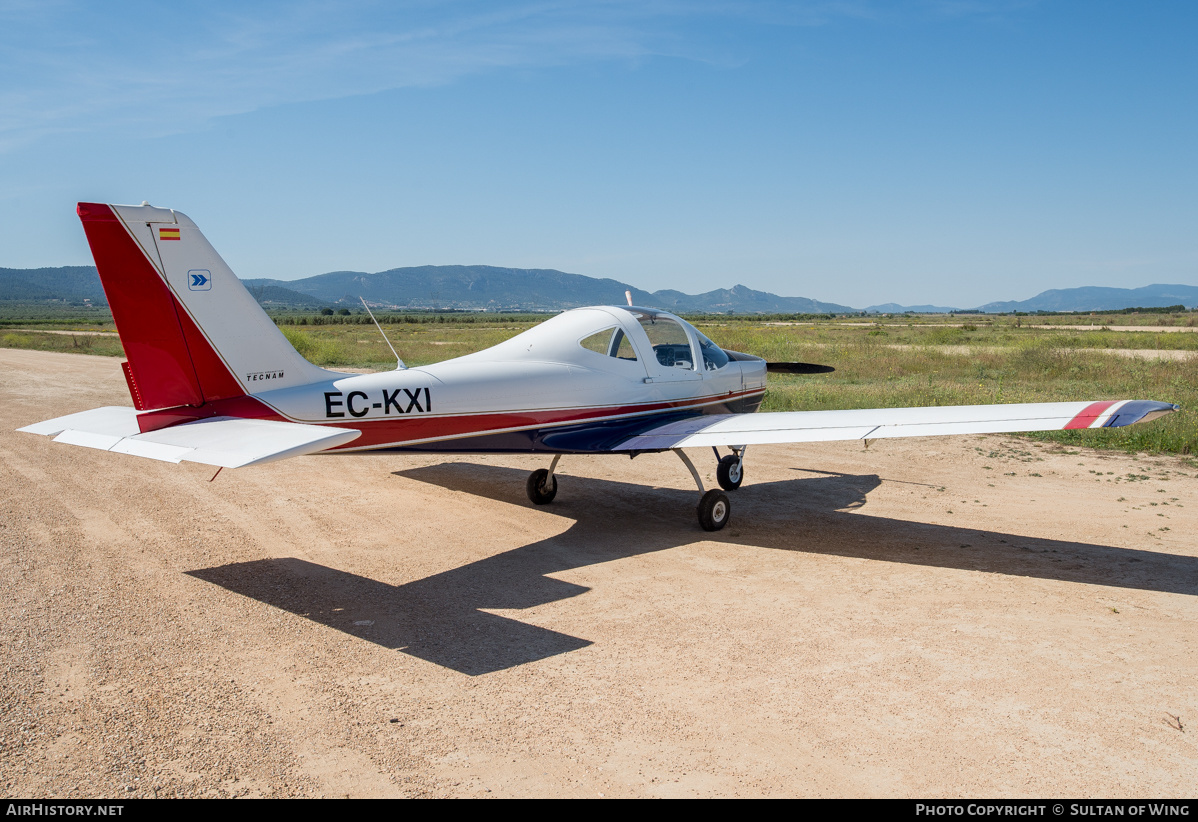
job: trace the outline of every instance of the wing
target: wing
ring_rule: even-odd
[[[694,417],[658,426],[635,435],[612,449],[618,451],[647,451],[686,447],[827,441],[1096,428],[1124,426],[1156,418],[1180,408],[1172,404],[1142,400],[843,410],[713,415]]]
[[[361,435],[358,430],[275,421],[214,417],[145,433],[140,432],[135,408],[105,407],[58,418],[17,429],[24,432],[53,436],[55,441],[172,462],[188,461],[223,467],[237,468],[315,452],[347,443]]]

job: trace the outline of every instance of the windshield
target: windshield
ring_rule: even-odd
[[[730,360],[727,354],[720,349],[717,345],[696,329],[695,333],[700,345],[704,365],[706,370],[717,370],[727,365]]]
[[[690,344],[686,333],[677,320],[661,315],[650,314],[642,315],[638,314],[637,317],[648,338],[658,362],[665,367],[694,370]]]
[[[698,370],[692,362],[690,343],[685,329],[690,329],[698,343],[704,371],[714,371],[724,368],[730,361],[730,357],[717,345],[689,323],[648,310],[638,308],[632,312],[645,331],[659,363],[668,367]]]

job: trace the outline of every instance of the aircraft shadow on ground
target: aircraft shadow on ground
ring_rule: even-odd
[[[346,633],[468,675],[487,674],[586,647],[592,642],[483,610],[525,609],[573,597],[590,589],[548,576],[573,569],[663,550],[705,539],[732,544],[1188,595],[1198,595],[1198,558],[1147,551],[851,514],[882,481],[877,475],[850,475],[797,471],[799,478],[747,486],[733,494],[733,523],[713,535],[700,531],[694,513],[697,495],[693,490],[649,487],[559,474],[559,498],[542,510],[574,521],[558,535],[431,576],[396,586],[294,558],[268,559],[195,570],[190,575]],[[462,463],[448,463],[394,473],[400,477],[531,508],[523,494],[526,472],[517,469]]]

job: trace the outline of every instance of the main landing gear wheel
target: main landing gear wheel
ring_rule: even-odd
[[[742,459],[735,455],[728,455],[720,459],[717,470],[717,482],[726,491],[736,490],[742,484],[744,476]]]
[[[701,499],[698,508],[698,516],[701,527],[707,531],[716,531],[722,529],[730,519],[730,504],[727,495],[718,490],[713,489],[706,492]]]
[[[555,498],[557,491],[557,483],[556,476],[551,477],[547,469],[538,469],[530,474],[526,485],[527,495],[534,504],[541,505],[547,504]]]

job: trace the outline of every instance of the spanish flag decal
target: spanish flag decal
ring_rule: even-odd
[[[164,241],[169,240],[180,240],[181,238],[179,228],[159,228],[159,239]]]

